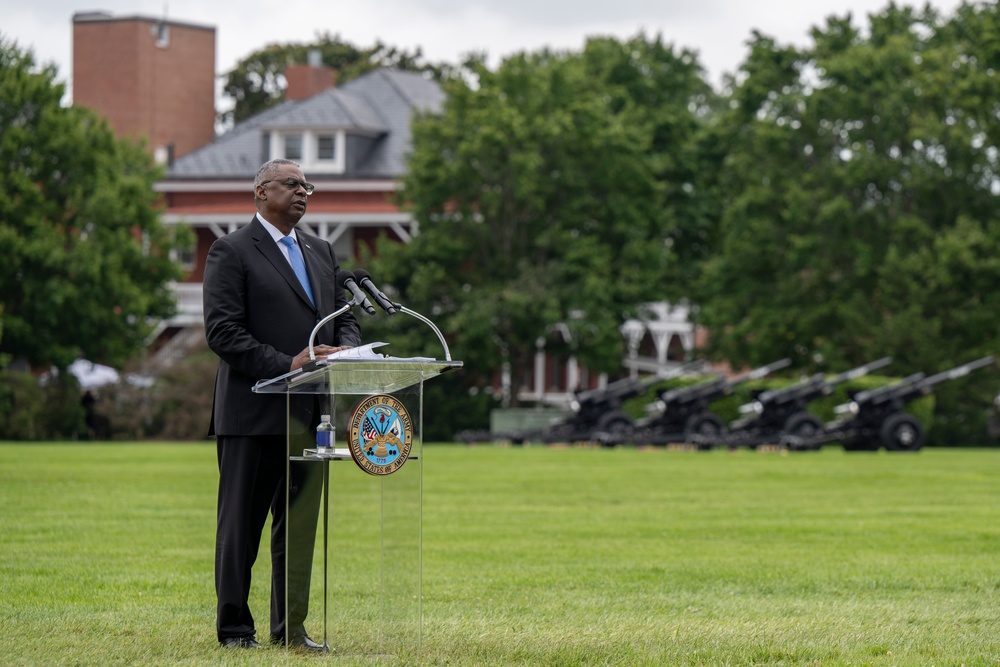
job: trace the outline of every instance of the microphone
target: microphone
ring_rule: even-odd
[[[357,281],[366,292],[374,299],[377,304],[391,316],[397,314],[397,308],[373,283],[369,272],[360,268],[355,270],[354,275]]]
[[[374,316],[376,312],[374,308],[366,297],[365,294],[358,285],[353,274],[347,271],[341,270],[338,275],[337,282],[339,288],[350,290],[353,295],[355,304],[361,306],[369,315]]]

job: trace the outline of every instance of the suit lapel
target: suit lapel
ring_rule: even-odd
[[[258,249],[302,301],[311,308],[315,309],[287,260],[273,239],[267,231],[255,217],[250,225],[253,227],[252,234]],[[318,285],[314,277],[314,272],[310,268],[310,262],[306,260],[307,273],[312,285]],[[300,249],[302,247],[302,238],[299,234]],[[314,297],[317,290],[314,286]],[[319,304],[317,300],[317,308]]]

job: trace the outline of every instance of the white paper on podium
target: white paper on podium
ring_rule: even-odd
[[[374,352],[375,348],[388,344],[384,342],[374,342],[371,343],[339,351],[327,356],[326,361],[353,359],[381,359],[386,357],[382,353]]]
[[[435,361],[435,359],[427,357],[396,357],[376,352],[374,349],[388,344],[384,342],[374,342],[367,344],[350,348],[328,355],[325,360],[318,360],[319,365],[325,362],[356,360],[361,360],[384,359],[404,361]]]

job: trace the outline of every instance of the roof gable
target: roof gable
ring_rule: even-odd
[[[339,87],[325,90],[307,99],[284,102],[246,119],[208,145],[178,158],[168,172],[167,180],[184,179],[252,178],[263,161],[266,133],[287,130],[342,130],[349,136],[367,137],[373,142],[362,156],[348,157],[348,170],[338,177],[400,177],[404,172],[411,139],[410,122],[415,111],[439,111],[443,106],[444,94],[438,83],[417,73],[380,69],[366,74]]]

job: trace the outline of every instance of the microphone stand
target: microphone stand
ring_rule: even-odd
[[[352,298],[346,305],[322,319],[316,324],[309,337],[309,349],[310,363],[315,364],[315,359],[314,344],[317,333],[325,324],[334,319],[348,310],[352,307],[359,304],[357,300]],[[397,303],[392,303],[397,311],[405,313],[425,323],[434,331],[443,347],[446,361],[452,361],[450,350],[443,335],[437,326],[429,319],[419,313]]]
[[[393,302],[393,306],[399,311],[410,315],[430,326],[437,336],[443,347],[446,361],[452,361],[449,348],[443,335],[436,325],[430,320],[424,316],[398,303]]]
[[[308,347],[311,364],[315,362],[314,341],[318,332],[325,324],[334,319],[359,303],[354,297],[347,304],[319,321],[315,326],[310,334]]]

